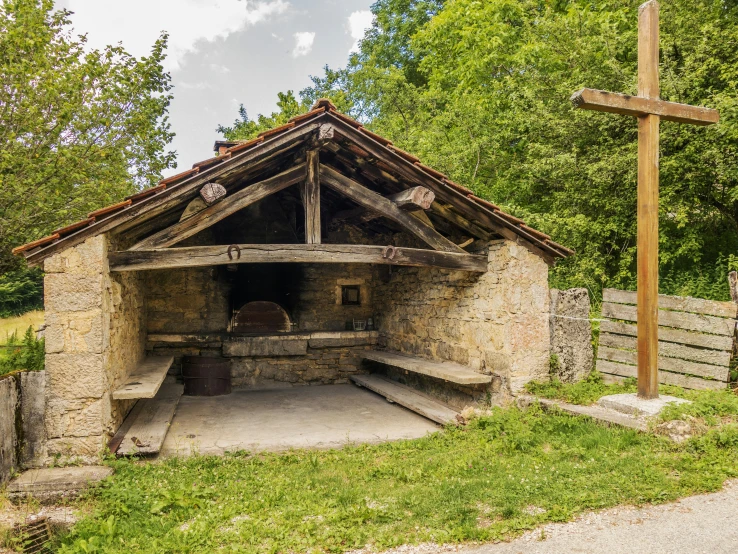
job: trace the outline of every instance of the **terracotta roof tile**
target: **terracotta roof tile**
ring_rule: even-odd
[[[61,237],[68,235],[95,222],[95,218],[88,218],[71,224],[56,230],[53,234],[57,234]]]
[[[272,136],[292,128],[295,126],[295,122],[289,122],[283,125],[263,132],[259,134],[259,137],[263,137],[265,139]]]
[[[469,189],[459,184],[454,182],[447,178],[442,181],[443,182],[456,190],[466,195],[473,194],[473,192]]]
[[[420,162],[419,158],[393,145],[388,147],[389,149],[405,159],[411,163],[415,164],[416,162]]]
[[[498,215],[499,215],[508,221],[517,225],[524,225],[525,221],[514,216],[510,214],[500,210],[499,212],[498,210]]]
[[[346,115],[339,112],[334,109],[331,109],[330,113],[346,123],[358,129],[363,128],[363,125],[359,122]],[[386,140],[385,138],[381,140]],[[379,135],[374,135],[377,136]]]
[[[311,118],[321,113],[325,113],[326,109],[324,107],[320,107],[310,111],[306,113],[295,116],[288,121],[296,124]]]
[[[37,240],[15,248],[12,250],[12,254],[16,255],[21,253],[35,248],[40,247],[59,239],[60,235],[56,233]]]
[[[264,137],[260,136],[255,138],[241,143],[235,146],[229,148],[229,152],[232,154],[243,151],[252,147],[264,141]]]
[[[385,146],[388,146],[394,144],[389,140],[368,130],[367,128],[363,127],[359,127],[359,130],[363,133],[367,135],[374,140]]]
[[[493,211],[502,213],[499,207],[493,203],[481,198],[476,196],[473,194],[468,194],[467,197],[473,201],[481,205],[493,210]]]
[[[99,209],[88,214],[88,218],[96,218],[108,215],[125,208],[131,205],[132,201],[129,199],[100,209]]]
[[[223,162],[231,158],[231,152],[227,152],[197,163],[193,164],[193,168],[197,167],[201,170],[215,165]]]
[[[419,160],[413,164],[425,172],[438,179],[442,181],[447,179],[446,175],[438,171],[423,164]]]
[[[570,255],[571,255],[575,254],[575,250],[569,248],[553,241],[553,240],[549,239],[544,242],[549,245],[561,251]]]
[[[195,168],[190,169],[180,173],[161,180],[158,184],[171,184],[196,174],[199,172],[199,168],[195,167]]]
[[[311,110],[314,110],[321,107],[332,110],[336,110],[336,106],[327,98],[319,98],[312,107]]]
[[[536,229],[532,228],[526,224],[521,224],[520,227],[526,232],[545,242],[545,241],[550,239],[549,235],[546,234]]]
[[[124,199],[134,202],[138,201],[166,189],[167,185],[163,183],[149,188],[141,191],[135,194],[129,196]]]

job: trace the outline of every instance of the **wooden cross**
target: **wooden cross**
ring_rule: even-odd
[[[570,100],[579,108],[634,116],[638,118],[638,180],[637,301],[638,396],[649,399],[658,397],[658,197],[659,175],[659,124],[661,120],[700,125],[710,125],[718,122],[720,114],[715,110],[659,100],[659,5],[657,0],[650,0],[639,7],[638,36],[638,96],[631,96],[590,89],[583,89],[575,93]]]

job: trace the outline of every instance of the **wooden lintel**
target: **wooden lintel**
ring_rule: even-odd
[[[390,200],[363,186],[328,166],[321,165],[321,179],[324,184],[350,199],[363,207],[378,213],[394,221],[402,226],[436,250],[448,252],[458,252],[463,253],[464,251],[451,241],[433,229],[401,209]]]
[[[315,149],[307,151],[306,175],[304,183],[302,187],[302,198],[304,206],[305,216],[305,236],[307,244],[321,244],[321,238],[320,189],[320,173],[319,150]]]
[[[160,231],[134,245],[130,250],[136,250],[169,247],[197,233],[236,212],[266,197],[303,180],[305,176],[305,164],[300,164],[280,174],[249,186],[231,195],[225,200],[200,211],[190,217]]]
[[[662,120],[683,123],[691,123],[697,125],[710,125],[719,122],[719,112],[713,109],[693,106],[651,98],[614,93],[593,89],[586,88],[574,93],[570,99],[577,108],[633,116],[658,115]]]
[[[480,255],[419,249],[365,245],[342,245],[326,244],[316,245],[282,244],[241,244],[236,247],[223,245],[119,251],[109,254],[110,271],[129,271],[252,263],[360,263],[441,268],[474,272],[485,272],[487,268],[487,257]]]

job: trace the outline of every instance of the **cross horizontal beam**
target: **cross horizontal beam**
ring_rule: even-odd
[[[574,93],[570,100],[577,108],[596,111],[614,113],[633,116],[658,115],[662,120],[683,123],[691,123],[697,125],[710,125],[719,122],[719,111],[709,108],[692,106],[678,103],[608,92],[594,89],[585,88]]]
[[[252,263],[361,263],[453,269],[481,273],[487,270],[487,256],[464,253],[444,252],[421,249],[359,245],[311,244],[242,244],[230,245],[164,248],[158,249],[118,251],[109,254],[109,264],[111,271],[121,272],[130,271]]]

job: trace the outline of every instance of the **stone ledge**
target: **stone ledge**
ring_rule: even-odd
[[[19,499],[30,495],[40,501],[49,501],[61,498],[67,498],[76,496],[91,485],[101,481],[113,474],[113,468],[102,466],[72,466],[70,467],[35,469],[25,472],[9,483],[7,490],[10,499]]]
[[[634,429],[640,431],[647,431],[648,427],[647,423],[644,419],[612,410],[596,405],[588,406],[574,405],[559,401],[547,399],[526,395],[519,395],[517,398],[517,405],[522,408],[528,407],[533,404],[538,403],[545,409],[559,409],[564,412],[573,415],[577,415],[589,417],[607,425],[614,425]]]

